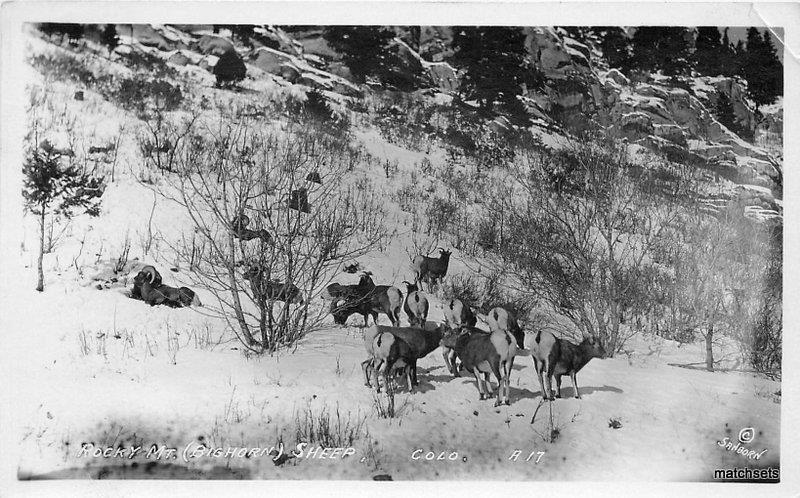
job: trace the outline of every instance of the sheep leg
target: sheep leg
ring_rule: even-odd
[[[417,368],[416,359],[414,359],[411,364],[410,366],[411,372],[413,379],[413,385],[418,385],[417,372]]]
[[[502,387],[501,392],[502,402],[507,405],[510,405],[509,395],[510,387],[510,373],[512,369],[513,365],[513,357],[508,361],[501,363],[501,372],[503,376],[501,385]]]
[[[548,399],[549,395],[545,389],[543,378],[544,362],[541,364],[538,362],[535,356],[532,356],[533,362],[534,362],[535,372],[540,385],[540,388],[542,399]]]
[[[361,363],[365,379],[365,386],[369,387],[373,387],[372,386],[370,382],[371,367],[372,359],[367,359]]]
[[[453,375],[456,377],[460,377],[460,371],[461,369],[459,364],[458,366],[458,359],[455,351],[451,349],[450,355],[450,359],[452,366],[453,371]]]
[[[407,385],[410,393],[414,393],[414,385],[416,385],[416,379],[412,380],[412,374],[415,375],[416,368],[411,365],[407,365],[405,368],[405,371],[407,379]]]
[[[379,376],[382,368],[385,362],[382,360],[374,360],[372,367],[372,372],[374,376],[375,387],[377,393],[380,393],[380,381]]]
[[[490,378],[489,373],[490,372],[484,372],[483,375],[485,380],[484,381],[486,388],[488,397],[490,398],[494,396],[494,391],[492,387]]]
[[[481,377],[481,373],[477,368],[473,371],[473,375],[475,376],[479,393],[479,399],[481,400],[485,400],[486,398],[484,391],[483,381]]]
[[[545,373],[545,382],[547,387],[548,395],[548,399],[551,401],[555,400],[552,383],[553,372],[555,367],[551,365],[549,360],[544,373]]]
[[[570,375],[574,389],[575,393],[575,398],[580,399],[581,399],[578,388],[576,380],[576,372],[573,371]]]
[[[444,363],[450,373],[458,378],[458,372],[456,372],[455,365],[450,360],[450,354],[454,351],[448,347],[442,346],[442,356],[444,359]]]
[[[557,398],[561,398],[561,379],[562,375],[558,374],[554,376],[556,383],[556,390],[555,397]]]

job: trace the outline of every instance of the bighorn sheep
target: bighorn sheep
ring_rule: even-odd
[[[514,314],[501,307],[494,307],[486,316],[486,321],[489,327],[490,331],[500,330],[509,333],[520,349],[524,349],[524,333],[519,326]]]
[[[449,327],[453,329],[459,328],[463,326],[475,327],[477,323],[477,318],[468,305],[464,304],[460,299],[451,299],[445,303],[443,308],[444,318]],[[452,348],[443,345],[442,352],[446,366],[453,376],[459,377],[458,369],[455,364],[455,353]]]
[[[152,266],[147,265],[138,273],[147,268],[149,273],[153,275],[151,286],[157,287],[162,285],[162,277],[158,271]],[[134,284],[131,293],[131,298],[142,300],[141,290],[142,280],[137,278],[139,276],[137,273],[137,277],[134,277]]]
[[[431,329],[428,324],[421,328],[411,327],[389,327],[375,324],[364,332],[364,342],[368,357],[362,364],[362,369],[364,373],[366,386],[371,387],[370,379],[375,357],[375,338],[380,334],[388,333],[405,342],[411,350],[411,356],[406,354],[406,358],[410,358],[409,365],[411,372],[412,382],[409,387],[418,384],[417,377],[416,360],[426,356],[439,347],[446,330],[445,325],[438,325]]]
[[[174,288],[161,283],[161,276],[153,266],[145,266],[134,278],[134,289],[139,288],[138,293],[141,299],[152,306],[163,304],[173,307],[181,307],[193,305],[202,306],[201,302],[195,292],[186,287]]]
[[[399,315],[403,300],[402,292],[395,287],[386,285],[376,286],[370,276],[369,272],[365,272],[356,286],[339,286],[338,296],[332,301],[331,308],[335,323],[344,325],[351,314],[358,313],[364,317],[364,327],[368,326],[368,316],[372,315],[374,323],[377,323],[378,314],[382,313],[387,315],[394,327],[400,326]],[[328,286],[327,291],[331,294],[331,286]]]
[[[390,382],[388,372],[394,372],[397,368],[402,368],[407,380],[407,385],[410,392],[413,392],[412,371],[411,365],[416,361],[415,353],[408,343],[389,332],[383,332],[377,334],[373,340],[373,348],[372,367],[376,375],[375,382],[376,391],[380,393],[380,384],[378,377],[382,374],[387,391],[390,391]]]
[[[439,247],[440,256],[436,258],[421,255],[417,255],[413,260],[412,267],[415,272],[415,284],[420,285],[420,289],[424,290],[421,285],[422,280],[429,284],[429,293],[432,289],[430,288],[446,275],[448,268],[451,252]]]
[[[543,399],[553,400],[557,397],[561,398],[561,375],[569,375],[572,381],[576,398],[580,398],[579,392],[576,380],[576,374],[593,358],[606,358],[606,351],[595,337],[586,336],[580,344],[576,345],[564,339],[557,338],[549,331],[538,331],[535,336],[530,348]],[[552,391],[551,377],[555,377],[557,390],[554,398]]]
[[[407,293],[403,308],[407,316],[410,326],[423,327],[427,319],[429,308],[429,304],[426,297],[418,288],[416,284],[403,281],[406,285]]]
[[[481,401],[487,398],[487,390],[490,398],[493,394],[488,374],[492,371],[497,379],[499,392],[494,407],[503,404],[509,405],[509,377],[516,348],[508,334],[499,330],[489,333],[474,327],[464,326],[456,330],[451,330],[449,334],[442,339],[442,345],[454,349],[464,368],[475,376]]]
[[[235,217],[231,222],[231,229],[232,227],[234,237],[238,238],[244,241],[249,241],[258,237],[268,244],[272,244],[273,240],[269,232],[263,229],[257,230],[253,230],[246,228],[250,221],[249,217],[242,213]]]
[[[244,275],[246,279],[250,282],[253,293],[253,297],[258,301],[262,299],[302,304],[304,303],[300,289],[292,283],[286,283],[273,279],[265,278],[265,273],[262,267],[258,265],[251,265]]]

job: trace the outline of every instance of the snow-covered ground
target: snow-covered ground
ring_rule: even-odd
[[[494,408],[491,400],[480,402],[472,378],[451,378],[438,350],[420,362],[420,385],[416,393],[396,395],[396,419],[378,418],[373,391],[364,386],[360,363],[365,357],[360,327],[331,325],[303,339],[294,352],[247,359],[221,330],[220,323],[189,309],[150,308],[113,290],[105,291],[54,283],[43,295],[29,290],[3,299],[13,305],[18,329],[27,340],[13,343],[20,351],[8,351],[10,360],[29,373],[18,385],[18,417],[23,421],[21,475],[53,472],[61,469],[122,462],[76,456],[84,441],[104,447],[145,443],[181,448],[200,439],[216,447],[270,447],[282,440],[287,448],[294,448],[298,422],[327,410],[335,424],[356,424],[355,456],[324,462],[296,458],[278,468],[268,458],[190,459],[189,467],[227,466],[246,469],[252,478],[368,478],[376,473],[388,473],[395,479],[708,480],[714,468],[737,465],[737,457],[716,445],[725,437],[735,438],[742,427],[755,427],[758,432],[753,448],[767,449],[765,465],[779,456],[780,426],[779,384],[742,373],[714,373],[668,365],[672,363],[694,363],[703,356],[700,345],[677,347],[669,341],[637,341],[630,356],[592,361],[578,376],[582,399],[571,399],[572,387],[565,381],[565,398],[552,403],[554,424],[561,434],[554,443],[547,442],[549,406],[542,405],[533,424],[529,423],[541,399],[529,358],[519,358],[512,377],[511,406]],[[459,454],[455,461],[414,460],[416,449]],[[435,306],[430,320],[440,321],[441,311]],[[525,454],[515,462],[508,460],[517,449]],[[533,451],[545,453],[523,463]],[[612,418],[622,425],[617,429],[608,426]]]
[[[396,480],[712,480],[714,468],[743,467],[748,461],[717,444],[727,437],[735,443],[742,428],[754,427],[756,437],[747,447],[764,452],[759,468],[779,464],[781,383],[747,373],[729,371],[712,373],[702,370],[703,344],[682,345],[651,336],[637,336],[626,346],[630,353],[591,362],[577,375],[582,399],[575,399],[568,379],[564,383],[565,399],[543,404],[530,358],[518,358],[511,379],[511,405],[494,408],[492,400],[480,401],[473,378],[453,378],[446,369],[439,349],[419,362],[419,387],[412,395],[402,391],[395,396],[395,418],[380,417],[388,399],[363,385],[361,363],[365,356],[359,317],[353,316],[346,327],[335,326],[331,318],[292,349],[267,356],[245,355],[223,321],[198,309],[151,307],[126,295],[131,283],[124,279],[107,289],[97,290],[91,277],[106,270],[128,232],[134,242],[130,257],[143,257],[135,242],[148,223],[152,195],[130,176],[140,171],[133,140],[121,144],[119,179],[105,192],[100,219],[77,219],[60,247],[45,259],[46,291],[34,292],[37,242],[34,221],[27,219],[20,267],[8,268],[3,278],[22,284],[1,294],[9,340],[4,353],[8,371],[16,372],[11,388],[20,449],[19,476],[186,477],[186,469],[202,469],[212,476],[269,479],[369,479],[387,474]],[[379,283],[398,284],[409,277],[408,256],[413,236],[392,196],[424,158],[438,164],[445,156],[439,148],[428,154],[406,150],[385,141],[374,129],[353,129],[353,138],[379,162],[396,161],[399,167],[392,181],[385,180],[382,168],[362,164],[355,174],[366,174],[385,195],[389,216],[398,231],[385,248],[358,258]],[[323,436],[335,438],[326,445],[353,448],[353,454],[329,458],[293,458],[277,466],[269,455],[184,458],[184,451],[202,444],[223,449],[283,447],[287,453],[311,436],[313,447]],[[81,105],[72,100],[73,86],[57,83],[50,86],[56,103],[75,108],[86,136],[131,125],[129,116],[109,109],[90,92]],[[188,225],[179,210],[161,206],[152,223],[165,235]],[[92,457],[93,448],[125,448],[143,447],[136,459]],[[178,449],[177,458],[157,460],[143,456],[152,444]],[[449,274],[466,273],[468,258],[455,250]],[[156,246],[146,260],[173,266],[167,251]],[[442,321],[441,301],[436,295],[428,320]],[[164,272],[168,283],[182,282],[182,273]],[[335,279],[344,283],[354,276],[342,274]],[[36,74],[29,74],[31,82],[43,84]]]

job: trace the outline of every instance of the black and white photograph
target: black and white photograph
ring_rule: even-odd
[[[2,194],[2,307],[5,446],[14,448],[12,489],[23,495],[40,481],[58,482],[158,480],[161,493],[177,480],[316,481],[334,481],[704,483],[755,484],[754,497],[787,491],[787,433],[795,431],[796,413],[783,407],[783,391],[798,392],[783,374],[796,352],[784,347],[784,257],[784,144],[784,90],[793,85],[784,68],[798,63],[788,41],[799,16],[722,18],[720,22],[626,22],[541,22],[534,16],[484,23],[437,15],[428,24],[373,22],[286,22],[263,13],[231,24],[222,4],[209,4],[208,24],[183,23],[152,8],[152,22],[124,22],[123,16],[52,16],[44,9],[4,31],[4,60]]]

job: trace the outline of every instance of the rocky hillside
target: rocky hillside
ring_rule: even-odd
[[[583,44],[567,36],[562,29],[525,28],[525,46],[529,58],[546,78],[543,88],[527,90],[522,99],[534,123],[531,130],[542,129],[568,134],[577,121],[593,121],[610,135],[658,153],[672,161],[697,167],[713,182],[723,186],[723,198],[741,197],[754,217],[780,216],[782,212],[780,181],[782,174],[782,107],[779,103],[757,112],[746,96],[742,79],[726,77],[667,78],[656,74],[639,74],[634,82],[616,69],[609,69],[598,47]],[[118,57],[132,50],[151,53],[176,66],[196,67],[211,74],[222,53],[234,52],[246,63],[249,81],[242,86],[253,86],[253,80],[267,79],[282,87],[320,90],[331,100],[353,110],[371,91],[382,91],[381,85],[359,84],[338,53],[323,39],[321,27],[292,28],[290,32],[272,26],[256,27],[247,41],[223,28],[214,33],[211,26],[116,25],[123,43],[115,50]],[[446,99],[458,93],[461,75],[447,61],[452,54],[452,29],[444,27],[423,27],[419,35],[417,51],[408,44],[407,30],[396,28],[396,37],[389,46],[393,54],[390,70],[399,78],[411,79],[418,73],[423,90],[412,93],[422,99],[432,91]],[[751,138],[749,142],[721,123],[715,112],[721,96],[731,103],[737,130]],[[493,129],[509,127],[507,120],[494,120]]]

